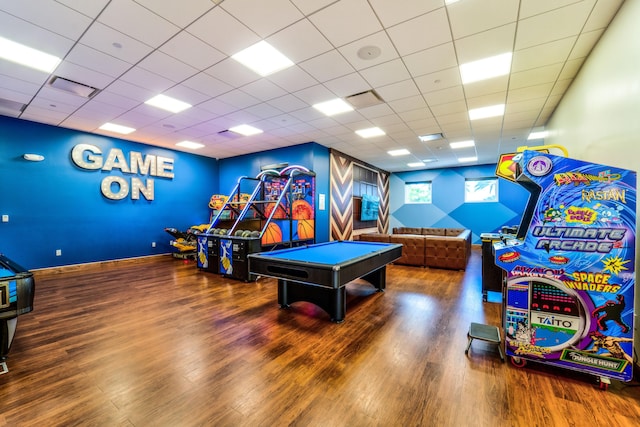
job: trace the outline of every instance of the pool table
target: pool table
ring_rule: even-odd
[[[327,312],[333,322],[340,323],[344,320],[346,309],[346,284],[360,277],[369,282],[379,291],[384,291],[386,284],[386,265],[401,257],[403,245],[374,242],[354,241],[333,241],[329,242],[295,247],[268,252],[255,253],[248,256],[250,272],[257,276],[272,277],[278,279],[278,304],[284,309],[294,302],[305,301],[313,303]]]

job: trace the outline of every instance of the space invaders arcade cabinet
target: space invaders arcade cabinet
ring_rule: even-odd
[[[495,263],[506,272],[506,282],[503,294],[506,353],[515,366],[523,366],[528,360],[588,373],[599,378],[601,388],[606,388],[610,378],[629,382],[633,377],[633,336],[635,269],[636,199],[636,172],[577,160],[527,149],[514,158],[516,182],[529,191],[530,195],[516,238],[494,243]]]

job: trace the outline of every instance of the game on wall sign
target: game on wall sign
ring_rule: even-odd
[[[71,156],[74,163],[81,169],[110,171],[117,169],[126,174],[145,175],[170,179],[174,178],[173,167],[173,159],[165,157],[152,155],[144,155],[140,152],[130,151],[128,160],[121,149],[115,148],[110,149],[105,159],[100,148],[90,144],[78,144],[72,149]],[[107,176],[102,180],[100,188],[103,195],[111,200],[121,200],[130,194],[132,200],[138,200],[141,194],[147,200],[154,201],[154,179],[150,178],[142,179],[136,176],[131,177],[131,185],[123,176]]]

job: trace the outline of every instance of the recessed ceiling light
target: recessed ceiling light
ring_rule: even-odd
[[[249,136],[261,133],[263,133],[264,132],[260,129],[256,128],[249,125],[245,124],[241,125],[229,128],[230,131],[246,136]]]
[[[542,139],[546,138],[548,135],[548,131],[541,131],[537,132],[531,132],[527,139],[529,140]]]
[[[192,149],[198,149],[204,147],[205,145],[203,144],[191,141],[186,140],[176,143],[176,146]]]
[[[512,52],[508,52],[502,54],[467,63],[460,65],[460,71],[463,85],[465,84],[488,79],[508,74],[511,66]]]
[[[469,116],[470,120],[475,120],[480,119],[500,116],[504,115],[505,104],[496,105],[490,106],[469,110]]]
[[[182,101],[160,94],[145,102],[145,104],[157,107],[173,113],[178,113],[192,107],[192,105]]]
[[[99,127],[99,129],[118,133],[123,134],[129,134],[135,131],[136,129],[129,127],[121,125],[119,125],[111,123],[106,123]]]
[[[407,166],[412,167],[420,167],[425,165],[425,163],[421,161],[419,162],[412,162],[407,164]]]
[[[421,142],[427,142],[437,140],[443,138],[443,134],[441,133],[436,133],[432,134],[422,135],[418,136],[418,137]]]
[[[392,156],[398,156],[407,155],[411,153],[406,149],[398,149],[396,150],[392,150],[388,151],[388,154]]]
[[[355,133],[364,138],[368,138],[377,136],[381,136],[386,134],[383,130],[378,127],[371,127],[373,128],[362,129],[355,131]]]
[[[264,41],[261,41],[233,55],[232,58],[264,77],[291,66],[295,64],[288,58],[268,43]]]
[[[457,2],[461,0],[445,0],[445,4],[449,5],[450,4],[456,3]]]
[[[474,162],[478,160],[476,156],[472,157],[464,157],[458,158],[458,161],[461,163]]]
[[[422,162],[425,163],[435,162],[438,160],[436,159],[423,159]]]
[[[472,147],[475,145],[474,140],[464,140],[466,141],[453,142],[449,144],[451,149],[458,149],[463,148]]]
[[[0,58],[48,73],[53,72],[62,60],[57,57],[10,40],[0,37]]]
[[[332,116],[338,114],[355,110],[352,106],[340,98],[338,98],[313,105],[313,109],[314,108],[320,111],[324,114],[328,116]]]

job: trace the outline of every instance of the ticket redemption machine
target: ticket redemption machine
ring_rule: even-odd
[[[601,389],[606,389],[611,378],[629,382],[633,377],[633,338],[635,266],[636,204],[636,172],[582,161],[527,149],[514,157],[516,182],[529,191],[530,195],[516,238],[494,243],[495,263],[506,272],[506,280],[503,292],[505,340],[506,354],[515,366],[524,366],[528,360],[582,372],[598,377]]]
[[[270,170],[263,171],[254,178],[241,177],[229,196],[225,197],[206,232],[197,236],[197,265],[199,269],[246,281],[253,279],[248,269],[248,254],[314,243],[315,239],[315,173],[301,166],[290,166],[280,171]]]
[[[5,361],[8,355],[16,330],[18,315],[24,314],[32,311],[35,291],[35,282],[32,273],[14,262],[0,253],[0,375],[9,372]]]

